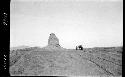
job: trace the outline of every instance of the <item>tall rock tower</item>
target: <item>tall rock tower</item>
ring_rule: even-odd
[[[60,51],[65,50],[66,52],[66,49],[60,46],[59,41],[59,40],[54,33],[51,33],[48,40],[48,45],[44,47],[43,48],[43,49],[51,51],[58,51],[56,50]]]
[[[48,40],[48,46],[56,47],[60,47],[59,42],[59,40],[54,33],[51,33]]]

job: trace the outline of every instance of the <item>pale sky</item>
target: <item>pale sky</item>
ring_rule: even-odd
[[[11,0],[10,9],[10,47],[12,47],[24,45],[29,46],[38,46],[43,47],[47,45],[48,43],[48,38],[50,33],[55,33],[55,34],[59,39],[60,45],[65,48],[75,48],[75,46],[79,45],[83,45],[83,47],[103,47],[118,46],[122,46],[123,44],[123,1],[121,0],[92,0],[94,1],[88,0],[36,0]]]

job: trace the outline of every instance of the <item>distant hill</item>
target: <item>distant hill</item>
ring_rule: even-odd
[[[15,50],[19,49],[30,48],[29,46],[18,46],[16,47],[10,47],[10,50]]]

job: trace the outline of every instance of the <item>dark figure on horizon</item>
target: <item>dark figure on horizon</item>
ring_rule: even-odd
[[[80,46],[76,46],[76,50],[83,50],[83,49],[82,45],[78,45]]]
[[[76,49],[77,51],[77,47],[76,45]]]

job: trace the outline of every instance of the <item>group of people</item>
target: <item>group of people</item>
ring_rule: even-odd
[[[78,45],[80,46],[76,46],[76,50],[83,50],[83,49],[82,45]]]

